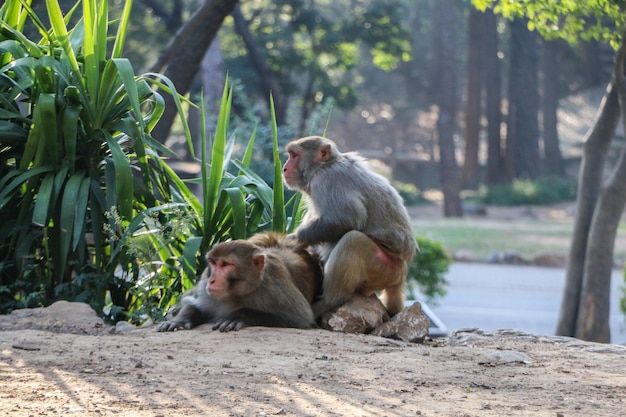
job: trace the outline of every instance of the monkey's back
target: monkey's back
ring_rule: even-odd
[[[300,244],[296,246],[296,250],[283,247],[275,247],[265,248],[266,256],[270,256],[278,260],[287,269],[290,280],[306,299],[311,304],[315,298],[321,291],[323,279],[323,272],[319,258],[305,249]]]
[[[329,222],[341,225],[347,229],[360,231],[371,237],[390,253],[409,261],[416,251],[416,243],[410,222],[410,218],[400,195],[387,179],[371,171],[361,157],[353,153],[345,153],[339,163],[331,164],[318,172],[319,183],[323,183],[324,187],[312,188],[320,191],[308,200],[313,209],[313,213],[323,213],[327,216],[335,216]],[[326,206],[318,206],[320,201]]]

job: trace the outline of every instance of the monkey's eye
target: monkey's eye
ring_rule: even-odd
[[[211,259],[210,258],[209,263],[212,267],[222,268],[225,268],[233,265],[232,263],[222,259]]]

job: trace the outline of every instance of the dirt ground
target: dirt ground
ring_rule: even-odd
[[[446,339],[427,340],[425,344],[412,344],[366,335],[345,334],[322,330],[245,328],[237,332],[219,333],[205,325],[192,330],[158,334],[153,326],[136,329],[131,326],[107,327],[85,304],[60,302],[45,309],[21,310],[0,318],[0,415],[15,417],[57,416],[132,416],[138,417],[177,416],[587,416],[619,416],[626,410],[626,347],[583,342],[575,339],[532,335],[506,330],[486,334],[476,329],[459,330]]]
[[[431,416],[471,417],[496,416],[621,416],[626,408],[626,347],[583,342],[575,339],[525,334],[510,330],[486,333],[476,329],[461,329],[444,339],[428,340],[422,344],[412,344],[366,335],[343,334],[322,330],[247,328],[231,333],[214,332],[209,326],[171,333],[157,333],[154,325],[137,329],[127,324],[111,327],[105,325],[88,306],[78,303],[59,302],[45,309],[20,310],[0,318],[0,416],[23,417],[52,416],[125,416],[144,417],[195,416]],[[569,207],[557,207],[557,211],[539,212],[540,216],[569,215]],[[491,212],[490,216],[518,216],[524,213]]]

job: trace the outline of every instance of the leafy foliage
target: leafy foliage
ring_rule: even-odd
[[[73,28],[68,28],[57,1],[48,0],[45,5],[51,28],[46,28],[27,3],[7,1],[2,8],[2,70],[2,117],[0,124],[3,140],[0,150],[1,171],[0,212],[5,220],[0,237],[3,283],[19,282],[14,277],[29,277],[31,288],[11,288],[14,300],[2,300],[2,309],[22,306],[54,297],[53,288],[67,288],[76,276],[93,278],[91,285],[84,285],[93,293],[101,291],[101,279],[113,276],[122,255],[121,247],[107,239],[104,233],[105,227],[116,230],[130,222],[138,211],[172,199],[163,164],[156,151],[169,152],[150,137],[149,132],[163,111],[162,97],[150,87],[152,80],[145,76],[135,77],[130,62],[121,56],[131,3],[127,2],[114,36],[109,39],[108,2],[89,0],[82,2],[82,15]],[[20,31],[27,19],[38,28],[42,38],[37,41],[26,38]],[[33,283],[40,283],[38,297],[30,297]],[[107,219],[104,213],[116,210],[119,217]],[[77,3],[70,13],[76,13],[81,3]]]
[[[0,215],[0,307],[2,311],[45,304],[59,298],[89,302],[97,311],[104,311],[116,319],[127,317],[139,321],[148,316],[157,316],[174,303],[180,290],[193,286],[197,271],[203,267],[201,254],[216,242],[230,237],[243,238],[259,230],[271,229],[281,231],[292,225],[284,207],[280,163],[275,167],[275,192],[249,169],[254,139],[252,135],[244,160],[236,163],[237,175],[227,173],[234,138],[227,138],[232,91],[225,88],[215,137],[209,150],[203,137],[200,184],[204,199],[198,199],[161,156],[177,157],[149,135],[163,111],[163,100],[158,91],[173,92],[189,144],[191,140],[180,101],[168,79],[152,73],[136,77],[129,62],[121,56],[131,2],[127,2],[113,37],[106,1],[83,0],[82,15],[73,28],[68,28],[57,2],[48,0],[46,4],[51,26],[48,30],[25,2],[7,1],[0,11],[2,17],[0,87],[2,94],[0,104]],[[20,31],[28,18],[38,27],[43,39],[33,42]],[[291,199],[293,222],[299,218],[299,200]],[[80,1],[70,13],[79,11]],[[274,140],[274,155],[279,151]]]
[[[267,51],[265,59],[279,81],[282,95],[301,97],[304,107],[312,107],[331,97],[335,100],[337,107],[350,108],[356,104],[355,88],[358,83],[353,71],[363,58],[362,47],[370,51],[372,60],[378,68],[388,71],[409,60],[411,55],[408,31],[399,23],[405,11],[401,1],[380,0],[354,3],[325,1],[312,3],[301,0],[264,0],[242,5],[243,10],[255,16],[250,23],[250,29],[259,44]],[[237,36],[226,26],[221,36],[226,63],[233,77],[247,80],[249,90],[254,92],[256,76],[250,68],[246,50]]]
[[[610,42],[616,50],[621,40],[622,31],[626,26],[626,16],[624,12],[624,2],[611,0],[572,0],[550,1],[525,0],[517,1],[484,0],[472,0],[472,4],[481,11],[492,6],[495,13],[500,14],[506,18],[527,17],[529,30],[536,30],[544,37],[548,39],[564,39],[573,44],[577,43],[579,39],[586,40],[592,39]]]
[[[447,282],[444,276],[447,272],[452,261],[442,244],[424,237],[417,237],[416,240],[419,246],[420,250],[415,256],[409,268],[407,282],[410,291],[416,289],[426,296],[427,300],[431,302],[445,295]]]

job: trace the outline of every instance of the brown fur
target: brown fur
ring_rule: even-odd
[[[222,331],[237,330],[245,326],[291,327],[304,328],[313,327],[315,323],[310,304],[317,293],[322,281],[322,272],[318,259],[302,248],[302,244],[292,243],[284,236],[272,234],[263,234],[252,237],[249,241],[238,240],[221,243],[213,247],[207,254],[209,264],[197,286],[183,297],[176,309],[176,314],[173,319],[160,325],[157,331],[171,331],[183,328],[188,329],[202,323],[210,322],[214,324],[214,328]]]

